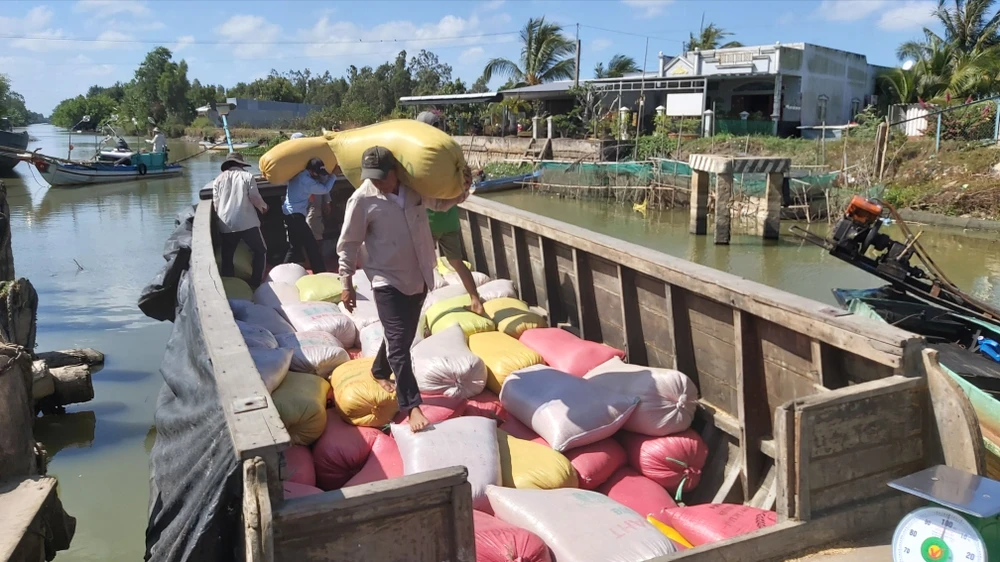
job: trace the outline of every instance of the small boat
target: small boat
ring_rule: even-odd
[[[70,187],[172,177],[180,175],[184,168],[178,164],[170,164],[166,162],[166,155],[161,153],[132,153],[117,162],[110,162],[99,158],[91,161],[68,161],[33,153],[29,159],[39,172],[52,187]]]
[[[207,141],[203,141],[198,144],[205,150],[229,152],[229,148],[225,141],[218,143],[214,143]],[[232,147],[234,151],[242,150],[257,146],[257,143],[242,142],[244,143],[234,143]]]
[[[13,131],[9,119],[5,117],[0,119],[0,148],[5,149],[10,152],[20,152],[26,150],[29,140],[29,136],[26,131],[17,133]],[[7,154],[0,153],[0,173],[10,173],[20,160]]]
[[[542,172],[539,170],[532,173],[503,177],[487,180],[477,182],[472,184],[472,192],[478,195],[521,188],[524,184],[541,177]]]

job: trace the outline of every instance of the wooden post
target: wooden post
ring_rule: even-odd
[[[32,392],[33,385],[31,361],[23,349],[13,346],[0,346],[0,481],[20,479],[38,474],[38,465],[35,458],[35,441],[33,437],[33,428],[34,414]]]
[[[710,185],[710,177],[708,172],[702,171],[692,170],[690,205],[691,205],[689,230],[690,234],[703,235],[707,233],[707,210]]]
[[[716,193],[715,226],[715,238],[714,243],[717,245],[728,245],[730,241],[731,229],[731,210],[733,179],[733,173],[717,174]]]
[[[10,219],[10,207],[7,200],[7,191],[3,181],[0,181],[0,281],[13,281],[15,278],[15,273],[12,249]]]
[[[780,234],[780,213],[782,200],[782,196],[781,192],[784,173],[768,173],[763,208],[758,211],[758,232],[765,239],[778,239]]]

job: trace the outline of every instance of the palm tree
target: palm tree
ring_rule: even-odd
[[[575,43],[562,34],[562,27],[557,24],[548,23],[542,18],[530,18],[520,33],[522,48],[520,60],[516,62],[503,58],[495,58],[489,61],[484,70],[484,76],[488,82],[495,74],[502,78],[509,78],[518,86],[539,84],[573,77],[575,72]]]
[[[603,63],[598,63],[594,68],[595,78],[618,78],[630,73],[638,72],[640,70],[635,60],[631,57],[620,54],[615,54],[611,59],[606,70]]]
[[[945,35],[952,44],[962,52],[970,53],[985,50],[1000,43],[998,32],[1000,28],[1000,12],[995,13],[990,17],[988,13],[992,8],[996,0],[953,0],[954,5],[950,8],[945,7],[947,0],[939,0],[938,7],[934,13],[945,29]]]
[[[727,48],[742,47],[743,44],[737,41],[732,41],[721,44],[724,39],[733,35],[733,33],[727,31],[711,23],[702,29],[697,37],[693,33],[689,34],[689,41],[685,43],[683,47],[684,51],[693,51],[694,49],[705,50],[712,50],[722,48]]]

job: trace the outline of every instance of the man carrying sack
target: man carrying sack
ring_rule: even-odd
[[[289,247],[284,263],[300,263],[304,252],[314,273],[326,272],[325,264],[312,230],[306,220],[311,195],[328,195],[336,180],[336,176],[328,173],[322,160],[318,158],[312,158],[307,164],[305,169],[290,180],[287,185],[285,200],[282,208],[284,215]]]
[[[430,424],[420,407],[422,401],[413,371],[410,349],[416,334],[422,305],[427,292],[434,284],[433,270],[435,263],[434,244],[425,206],[454,205],[454,199],[447,202],[424,198],[399,181],[396,169],[396,159],[387,148],[376,146],[365,151],[362,158],[361,184],[348,200],[338,248],[340,274],[344,287],[342,301],[349,312],[354,310],[356,299],[353,277],[362,243],[366,251],[365,273],[371,281],[376,307],[386,335],[372,367],[373,378],[388,392],[395,392],[401,413],[407,413],[411,429],[418,432]],[[389,379],[394,372],[395,384]]]
[[[251,287],[256,288],[261,284],[266,264],[266,246],[260,228],[260,220],[256,212],[266,213],[268,207],[259,193],[253,175],[246,171],[248,166],[241,153],[230,153],[221,166],[221,172],[213,183],[213,203],[218,220],[218,226],[221,237],[221,259],[220,272],[223,277],[234,277],[234,254],[240,241],[246,243],[252,254],[252,273],[249,283]]]

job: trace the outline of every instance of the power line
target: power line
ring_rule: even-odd
[[[293,45],[320,46],[342,44],[359,44],[398,43],[461,40],[486,38],[510,35],[518,35],[521,31],[509,31],[483,34],[445,37],[370,39],[351,39],[331,41],[271,41],[267,42],[259,41],[214,41],[200,40],[184,41],[183,45],[210,45],[229,46],[252,45]],[[179,39],[171,40],[152,40],[109,38],[105,39],[99,38],[39,37],[28,35],[0,35],[0,39],[40,41],[66,42],[142,44],[166,45],[180,43]]]
[[[631,36],[648,39],[656,39],[666,41],[684,43],[684,41],[682,40],[647,34],[638,33],[619,30],[583,24],[579,24],[581,27],[590,29]]]

